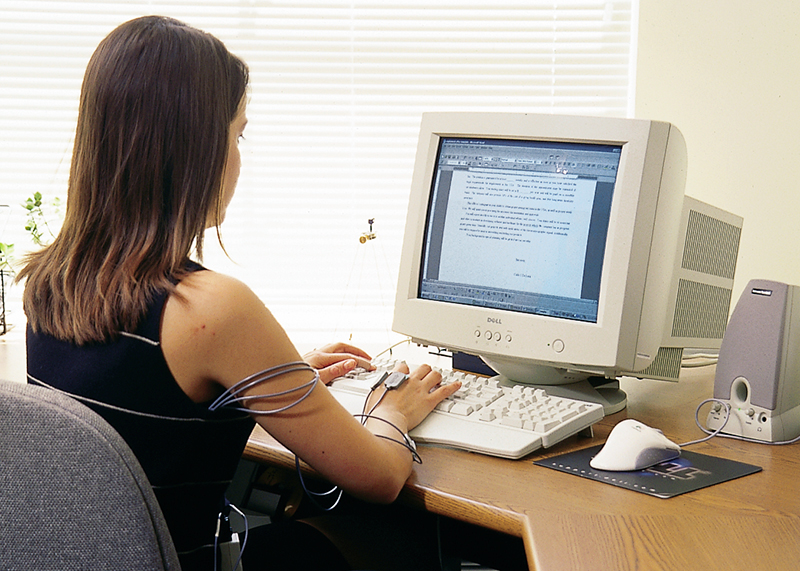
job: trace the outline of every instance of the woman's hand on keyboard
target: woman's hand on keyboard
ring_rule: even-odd
[[[361,349],[345,343],[331,343],[306,354],[302,357],[308,364],[318,370],[321,381],[327,385],[337,378],[345,375],[357,367],[369,370],[375,369],[370,361],[371,357]]]
[[[435,407],[440,402],[454,393],[461,387],[461,382],[456,382],[441,387],[441,375],[433,370],[427,365],[423,365],[410,372],[407,365],[401,363],[396,366],[395,370],[409,375],[408,379],[397,388],[388,391],[382,386],[378,387],[370,397],[367,410],[371,410],[374,405],[380,398],[380,403],[373,414],[383,417],[388,414],[394,417],[396,413],[402,415],[407,424],[406,431],[410,430],[417,426]],[[393,418],[386,418],[394,422]]]

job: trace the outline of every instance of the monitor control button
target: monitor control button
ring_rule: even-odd
[[[500,342],[502,338],[502,334],[500,332],[496,332],[494,336],[494,340]]]
[[[559,339],[555,339],[552,344],[552,347],[555,352],[560,353],[564,350],[565,346],[563,340]]]
[[[486,331],[485,335],[484,335],[487,340],[491,340],[493,335],[491,331]]]

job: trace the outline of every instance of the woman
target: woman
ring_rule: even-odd
[[[185,569],[213,568],[215,532],[224,504],[223,494],[255,421],[332,482],[356,497],[375,502],[393,502],[411,472],[412,458],[403,436],[459,386],[439,387],[440,375],[420,366],[399,388],[374,397],[372,417],[363,424],[352,418],[321,384],[358,367],[370,367],[368,354],[341,343],[307,355],[303,361],[276,320],[247,286],[232,278],[208,270],[189,260],[192,250],[201,258],[204,231],[221,223],[234,192],[241,164],[237,145],[246,125],[247,66],[211,35],[164,17],[144,17],[124,23],[101,42],[88,64],[82,88],[64,226],[52,245],[30,256],[19,277],[27,280],[23,302],[28,319],[28,370],[30,381],[72,393],[98,411],[122,434],[140,460],[156,492]],[[289,531],[267,526],[261,538],[251,537],[244,555],[246,569],[270,567],[277,569],[345,565],[311,527],[296,523]],[[223,394],[233,406],[209,406]],[[323,562],[302,560],[321,552]],[[289,557],[280,561],[281,547]]]

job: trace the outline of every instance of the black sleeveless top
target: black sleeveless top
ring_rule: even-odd
[[[167,295],[163,293],[155,298],[136,331],[122,333],[115,341],[79,346],[27,329],[27,366],[29,382],[45,385],[72,394],[104,417],[123,437],[139,460],[158,498],[184,569],[213,568],[213,543],[219,514],[224,504],[224,492],[230,482],[255,422],[246,413],[222,409],[210,413],[208,403],[196,404],[182,391],[169,370],[160,345],[160,322]]]

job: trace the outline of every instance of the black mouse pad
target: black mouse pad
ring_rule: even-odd
[[[755,473],[759,472],[763,469],[757,466],[682,450],[679,458],[665,462],[644,470],[628,472],[614,472],[599,470],[590,467],[589,462],[603,445],[599,445],[550,458],[534,461],[534,464],[661,498],[668,498]]]

